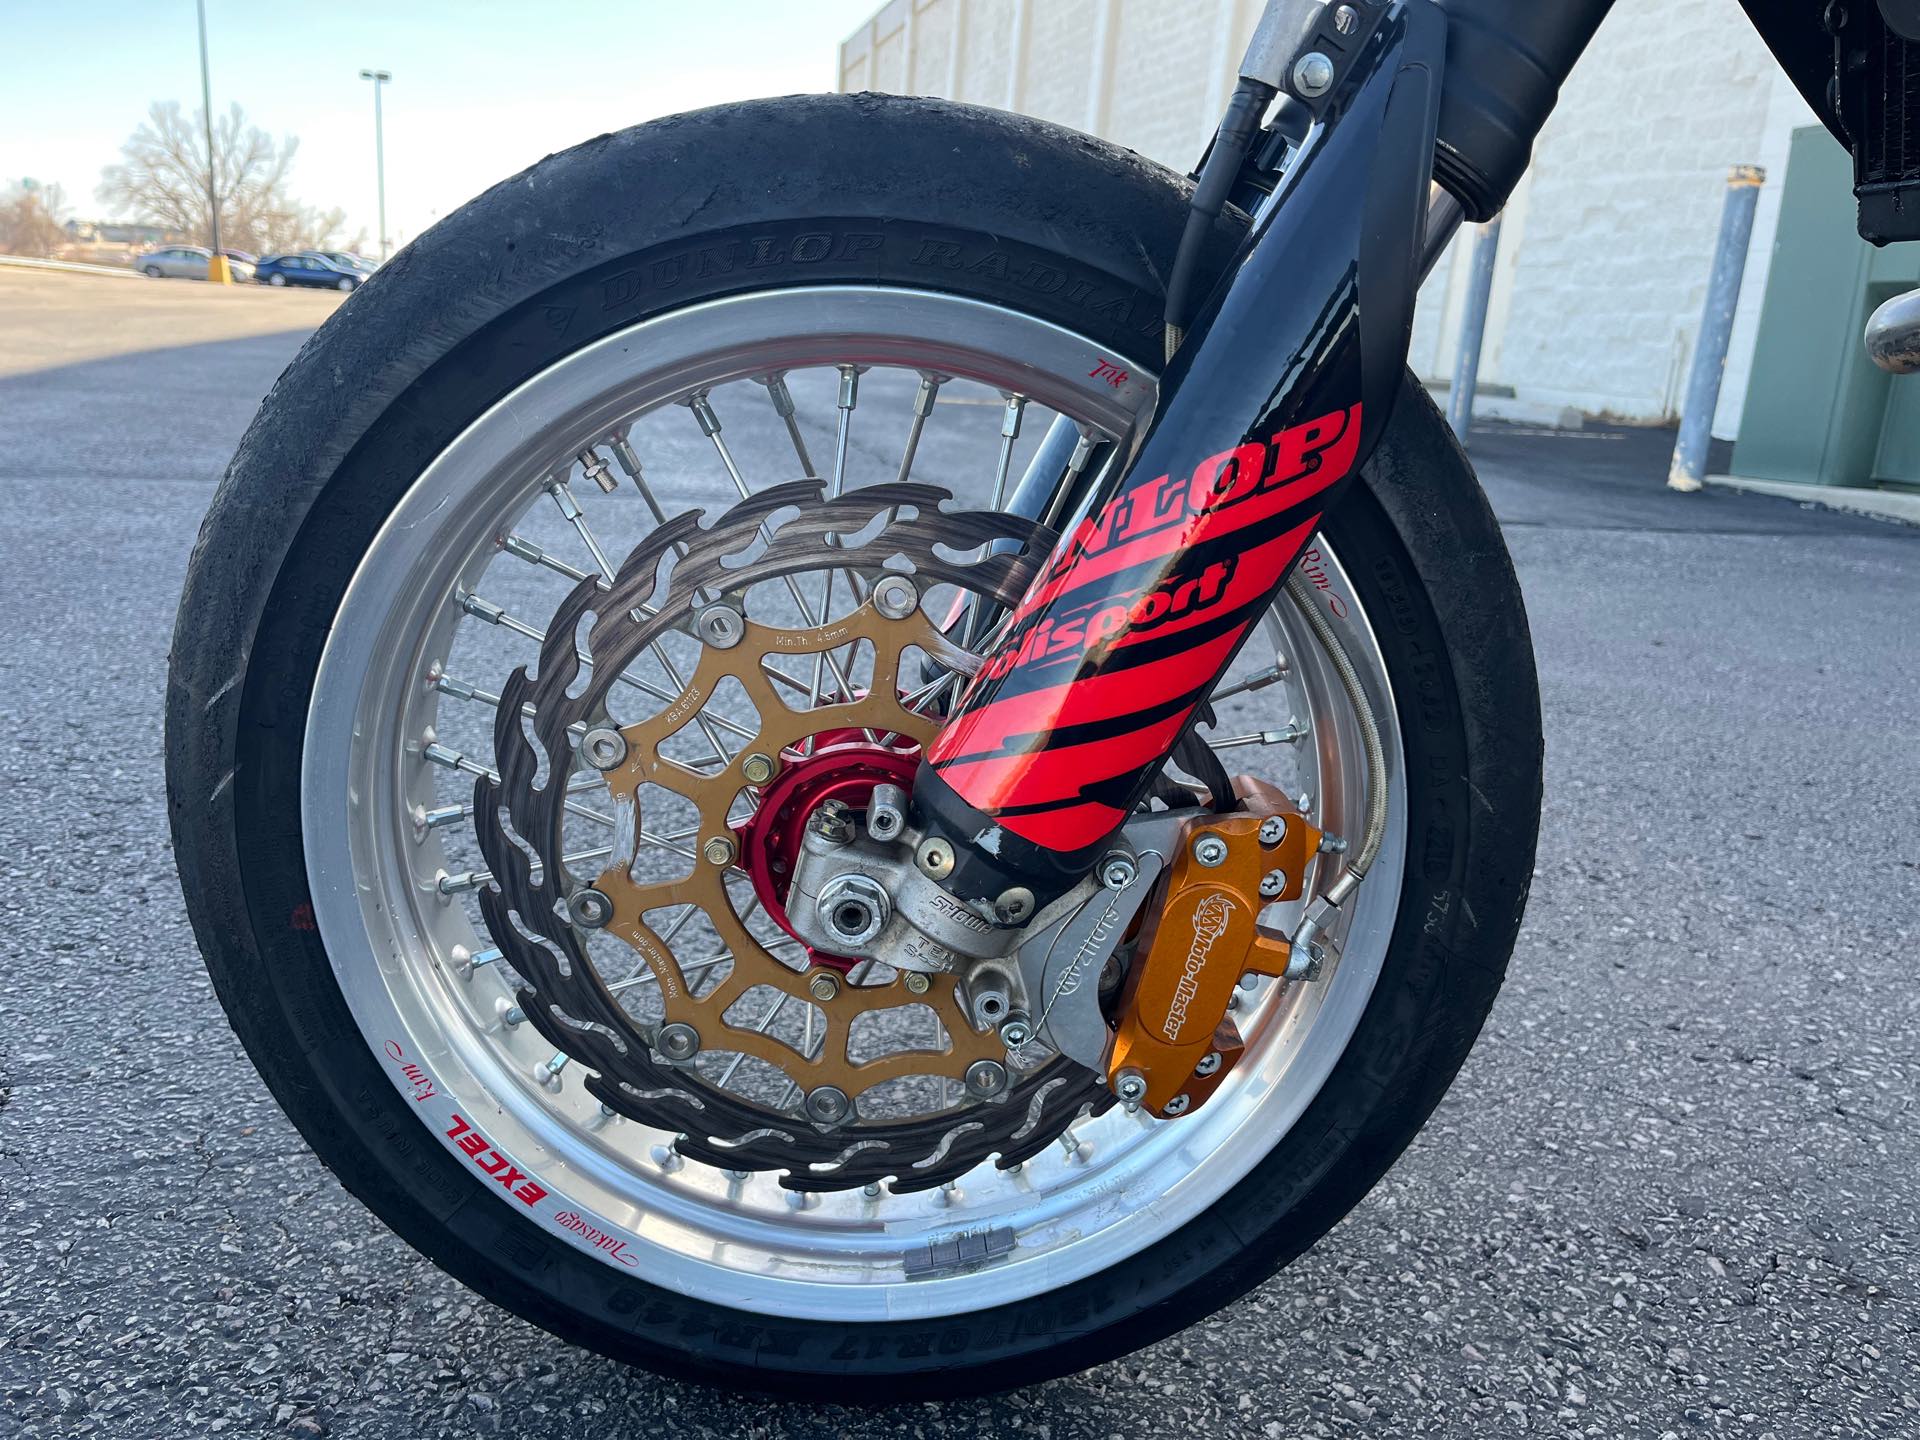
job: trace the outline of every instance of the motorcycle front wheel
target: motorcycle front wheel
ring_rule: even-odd
[[[494,708],[504,676],[533,666],[560,600],[678,514],[713,516],[768,485],[816,474],[852,491],[871,481],[930,481],[985,513],[1053,416],[1118,441],[1152,411],[1160,348],[1162,284],[1187,214],[1185,182],[1125,151],[1030,120],[935,101],[796,97],[675,117],[585,143],[495,187],[400,253],[321,327],[268,397],[219,489],[193,557],[175,638],[168,704],[168,788],[178,861],[197,934],[233,1028],[300,1132],[349,1189],[410,1243],[484,1296],[570,1340],[663,1372],[826,1399],[925,1398],[1021,1385],[1105,1360],[1178,1331],[1273,1275],[1354,1206],[1414,1136],[1466,1057],[1503,977],[1530,878],[1542,775],[1538,701],[1522,601],[1495,522],[1448,428],[1411,376],[1377,455],[1307,555],[1313,597],[1352,657],[1387,744],[1388,830],[1379,861],[1354,898],[1338,961],[1310,983],[1265,982],[1237,1002],[1248,1053],[1203,1108],[1169,1121],[1088,1102],[1063,1111],[1045,1075],[995,1110],[940,1068],[941,1041],[910,1038],[927,1005],[900,1004],[872,1028],[873,1044],[931,1057],[888,1103],[933,1117],[941,1141],[901,1174],[837,1187],[829,1173],[866,1143],[859,1125],[818,1187],[749,1154],[787,1133],[797,1087],[767,1056],[817,1056],[828,1019],[748,991],[686,1073],[705,1101],[761,1106],[768,1125],[718,1139],[633,1121],[548,1027],[529,1023],[476,905],[493,881],[475,855],[473,779],[493,771]],[[1357,834],[1368,785],[1358,718],[1296,601],[1282,599],[1220,686],[1204,736],[1230,766],[1279,784],[1323,829]],[[747,933],[696,921],[671,938],[675,971],[710,996],[742,966]],[[695,661],[678,632],[628,683],[637,704],[673,703]],[[763,722],[747,706],[701,712],[685,735],[727,764]],[[661,866],[698,869],[700,816],[635,822]],[[601,976],[651,1036],[660,986],[629,956]],[[966,1135],[1001,1123],[999,1158],[953,1172]],[[582,792],[575,864],[606,854],[591,793]],[[775,677],[817,705],[834,683],[817,664]],[[834,586],[790,586],[796,617],[823,622]],[[1211,237],[1217,262],[1245,220],[1233,215]]]

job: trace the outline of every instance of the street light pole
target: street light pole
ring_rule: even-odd
[[[381,87],[392,79],[391,73],[384,70],[363,69],[359,73],[362,80],[371,80],[374,85],[374,99],[376,138],[376,164],[379,240],[382,262],[389,258],[384,189],[384,153]]]
[[[208,280],[218,283],[230,283],[230,271],[222,251],[215,166],[214,130],[212,117],[205,0],[197,0],[199,43],[203,91],[203,116],[208,159],[207,190],[210,218],[210,252]]]

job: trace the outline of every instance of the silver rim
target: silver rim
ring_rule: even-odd
[[[536,626],[570,583],[554,564],[499,545],[548,513],[544,486],[582,450],[618,432],[676,458],[648,477],[664,509],[720,508],[734,495],[719,458],[678,400],[702,390],[729,424],[730,455],[754,486],[795,477],[796,455],[765,381],[784,374],[801,412],[833,423],[833,366],[868,366],[857,420],[878,409],[866,478],[892,479],[922,377],[945,377],[933,415],[981,435],[971,474],[923,475],[970,503],[985,504],[1004,450],[996,420],[1024,408],[1030,428],[1050,410],[1117,438],[1152,409],[1152,371],[1030,316],[957,297],[868,286],[770,291],[687,308],[609,336],[537,374],[468,427],[414,482],[358,567],[322,655],[304,747],[302,822],[315,917],[343,994],[366,1040],[423,1123],[502,1203],[609,1265],[686,1295],[757,1313],[838,1320],[904,1319],[968,1312],[1048,1291],[1112,1266],[1201,1213],[1263,1158],[1301,1116],[1350,1040],[1379,974],[1397,909],[1406,838],[1401,746],[1390,687],[1372,629],[1336,556],[1318,540],[1306,561],[1316,594],[1355,660],[1382,726],[1390,773],[1388,833],[1378,861],[1353,904],[1341,960],[1310,986],[1266,982],[1240,999],[1248,1054],[1204,1109],[1172,1122],[1115,1112],[1078,1122],[1053,1148],[1011,1173],[981,1165],[952,1187],[903,1195],[857,1190],[798,1199],[768,1174],[744,1175],[679,1160],[670,1135],[607,1116],[530,1026],[515,1023],[509,989],[491,966],[456,823],[440,824],[472,791],[457,761],[485,764],[490,754],[459,739],[492,726],[484,706],[448,698],[463,684],[494,689],[506,663],[533,663],[535,643],[474,621],[456,597],[482,595]],[[1326,830],[1358,834],[1366,776],[1357,727],[1332,668],[1284,599],[1221,686],[1212,736],[1229,764],[1282,784]],[[622,554],[653,520],[633,486],[603,500],[585,483],[575,487],[604,548]],[[961,1267],[956,1239],[989,1236],[995,1257]],[[492,673],[452,673],[504,653]]]

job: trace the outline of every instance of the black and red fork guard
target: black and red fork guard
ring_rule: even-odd
[[[946,884],[964,898],[991,897],[1015,883],[1034,889],[1043,903],[1089,871],[1276,595],[1323,516],[1383,433],[1405,364],[1430,175],[1446,26],[1437,6],[1416,2],[1378,29],[1345,102],[1290,170],[1281,195],[1252,229],[1163,377],[1160,408],[1128,465],[1116,468],[1087,498],[920,767],[913,797],[927,827],[953,841],[960,861]]]

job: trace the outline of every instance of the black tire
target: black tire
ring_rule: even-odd
[[[168,701],[168,793],[178,860],[195,928],[232,1024],[285,1110],[345,1185],[414,1246],[483,1295],[570,1340],[658,1370],[743,1387],[846,1399],[924,1398],[1020,1385],[1100,1362],[1173,1333],[1242,1294],[1311,1245],[1367,1192],[1420,1128],[1465,1058],[1501,982],[1529,885],[1541,789],[1541,742],[1533,663],[1521,597],[1495,521],[1445,423],[1412,378],[1365,483],[1327,526],[1385,646],[1406,734],[1411,855],[1390,956],[1348,1051],[1295,1129],[1213,1209],[1105,1274],[1000,1309],[930,1322],[836,1325],[745,1315],[620,1276],[482,1196],[481,1181],[421,1133],[349,1015],[309,921],[298,800],[303,725],[316,661],[346,581],[377,528],[429,458],[501,394],[539,368],[637,318],[728,291],[838,280],[928,286],[1012,304],[1126,350],[1158,342],[1164,276],[1186,215],[1184,182],[1132,154],[1061,129],[951,103],[855,96],[783,99],[680,116],[589,141],[499,185],[405,249],[312,337],[269,396],[219,489],[194,553],[175,638]],[[756,268],[645,264],[731,240],[767,241]]]
[[[144,273],[151,278],[162,278],[163,272],[159,266],[150,265],[144,268]]]

